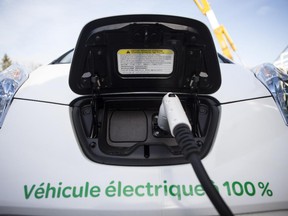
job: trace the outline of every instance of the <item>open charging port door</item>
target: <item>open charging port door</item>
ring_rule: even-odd
[[[100,163],[119,165],[135,165],[140,166],[167,165],[187,163],[182,154],[175,140],[170,133],[159,128],[157,122],[159,108],[163,97],[168,92],[176,92],[181,101],[192,127],[192,132],[201,147],[200,157],[205,157],[212,145],[218,125],[219,111],[217,100],[206,95],[216,92],[221,85],[221,79],[218,58],[209,29],[201,22],[191,19],[173,16],[155,15],[127,15],[100,19],[88,23],[83,29],[80,35],[75,49],[70,71],[69,84],[72,90],[79,95],[84,95],[71,103],[73,124],[81,147],[86,156],[93,161]]]

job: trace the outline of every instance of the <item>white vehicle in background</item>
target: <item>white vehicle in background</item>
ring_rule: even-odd
[[[94,20],[83,28],[74,51],[69,51],[49,65],[40,67],[28,75],[20,66],[12,66],[0,74],[0,174],[0,215],[169,215],[288,215],[288,189],[287,185],[288,145],[287,76],[269,64],[261,65],[251,72],[217,54],[208,28],[199,21],[181,17],[161,15],[127,15]]]

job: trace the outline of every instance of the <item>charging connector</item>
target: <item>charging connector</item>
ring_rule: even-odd
[[[182,124],[186,125],[191,131],[191,126],[181,103],[177,95],[170,92],[166,94],[163,98],[162,103],[160,107],[158,118],[158,125],[162,130],[166,131],[170,131],[171,135],[174,136],[174,129],[177,125]]]
[[[163,130],[170,130],[171,134],[175,137],[176,141],[178,144],[185,159],[190,162],[201,184],[207,195],[220,215],[229,216],[233,214],[221,196],[212,183],[201,161],[199,154],[201,146],[198,146],[192,133],[191,132],[191,126],[188,119],[186,114],[178,97],[174,94],[170,92],[166,94],[163,98],[162,103],[159,110],[158,122],[158,126]]]

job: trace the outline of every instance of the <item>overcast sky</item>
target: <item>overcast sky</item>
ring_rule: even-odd
[[[158,14],[167,14],[195,18],[209,25],[207,18],[199,10],[193,0],[78,0],[0,0],[0,59],[6,53],[15,62],[22,64],[46,64],[50,62],[75,46],[77,39],[82,28],[86,23],[99,17],[126,14],[137,14],[141,13]],[[247,66],[254,66],[266,62],[273,62],[284,48],[288,45],[288,29],[287,25],[288,17],[288,0],[209,0],[211,6],[214,11],[219,22],[226,27],[236,46],[238,55]],[[239,62],[237,56],[234,56],[236,62]],[[221,52],[217,43],[216,45],[218,51]]]

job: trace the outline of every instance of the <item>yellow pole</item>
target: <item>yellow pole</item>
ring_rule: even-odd
[[[226,29],[224,26],[219,24],[217,19],[207,0],[194,0],[194,1],[200,10],[208,19],[210,23],[222,50],[223,54],[223,55],[232,60],[233,60],[233,57],[229,49],[228,45],[231,47],[234,52],[236,52],[236,47],[233,42]]]

